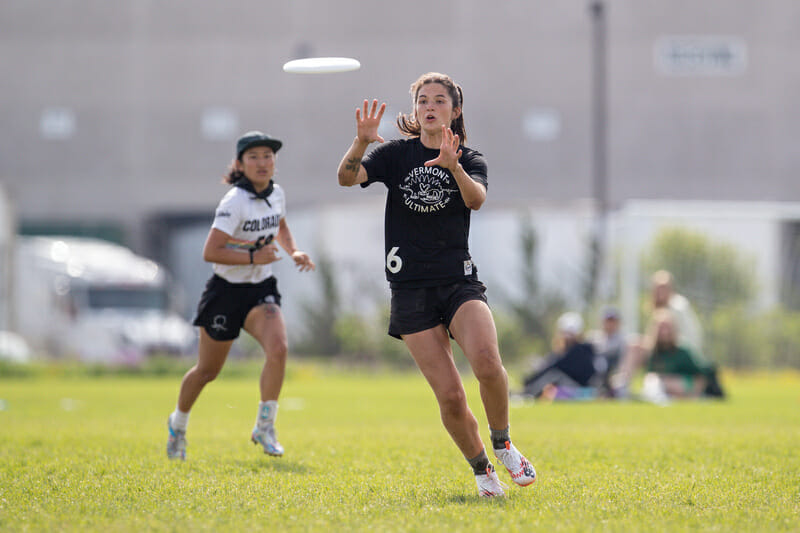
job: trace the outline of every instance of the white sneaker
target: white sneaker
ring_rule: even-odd
[[[168,420],[168,431],[169,433],[167,447],[167,455],[169,459],[176,459],[185,460],[186,456],[186,446],[187,442],[185,437],[186,433],[185,430],[173,429],[171,422],[171,414]]]
[[[251,439],[254,444],[259,444],[263,447],[264,453],[273,456],[281,456],[284,454],[284,450],[280,443],[277,440],[274,427],[272,424],[261,427],[257,426],[252,430]]]
[[[499,461],[505,466],[515,483],[521,486],[528,486],[536,481],[536,472],[531,464],[509,441],[505,441],[505,449],[495,449],[494,452]]]
[[[659,376],[655,373],[647,373],[644,377],[641,396],[643,400],[657,405],[664,406],[668,405],[670,402],[668,395],[666,393],[663,382]]]
[[[490,464],[486,470],[486,474],[479,474],[475,476],[478,488],[479,496],[484,498],[499,497],[505,497],[505,484],[500,481],[493,466]]]

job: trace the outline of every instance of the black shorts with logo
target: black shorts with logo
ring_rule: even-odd
[[[448,328],[458,308],[464,303],[471,300],[487,301],[485,294],[486,288],[484,284],[476,279],[467,279],[448,284],[422,288],[391,288],[391,311],[388,334],[399,339],[403,335],[424,331],[443,323]]]
[[[280,306],[281,296],[277,289],[277,280],[272,276],[259,283],[232,283],[215,274],[208,281],[199,303],[194,325],[203,327],[211,338],[220,341],[232,340],[237,338],[248,314],[253,308],[259,305],[272,303]]]

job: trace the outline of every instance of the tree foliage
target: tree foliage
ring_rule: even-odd
[[[656,235],[648,255],[644,259],[644,272],[652,272],[663,269],[668,270],[674,276],[676,289],[687,296],[702,315],[707,315],[720,306],[739,305],[749,303],[756,293],[755,261],[730,244],[713,240],[703,233],[683,228],[666,228]]]

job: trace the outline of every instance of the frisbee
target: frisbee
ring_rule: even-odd
[[[298,59],[287,62],[283,66],[284,72],[303,74],[328,73],[346,72],[359,69],[361,65],[359,61],[353,58],[339,57],[312,57],[310,58]]]

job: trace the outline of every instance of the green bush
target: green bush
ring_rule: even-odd
[[[715,310],[706,322],[705,343],[707,355],[720,365],[735,368],[752,368],[767,369],[800,368],[800,312],[786,310],[781,308],[758,314],[748,312],[742,305]]]
[[[665,229],[656,235],[649,252],[643,260],[643,272],[653,272],[663,269],[671,272],[674,277],[676,288],[688,297],[701,315],[708,315],[720,306],[745,304],[752,300],[756,292],[755,263],[753,258],[745,255],[731,244],[714,241],[703,233],[679,227]],[[649,292],[649,283],[645,289]]]
[[[548,352],[548,348],[545,341],[544,337],[531,335],[519,324],[518,319],[514,316],[506,313],[495,311],[494,314],[498,338],[498,342],[500,353],[505,363],[515,363],[534,355],[542,355]]]

